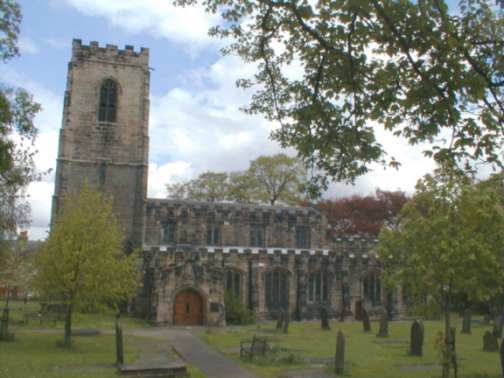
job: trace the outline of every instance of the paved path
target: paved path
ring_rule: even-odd
[[[257,378],[257,376],[241,367],[238,363],[226,357],[219,352],[210,347],[196,336],[192,334],[190,330],[181,328],[156,328],[152,329],[141,329],[128,331],[128,334],[167,339],[172,346],[186,362],[197,367],[209,378]]]

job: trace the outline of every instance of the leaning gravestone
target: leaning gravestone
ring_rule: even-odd
[[[415,356],[422,356],[423,354],[424,332],[424,328],[423,323],[419,320],[415,320],[412,324],[410,334],[410,355]]]
[[[364,332],[370,332],[371,330],[371,325],[369,315],[366,309],[362,309],[361,316],[362,316],[363,328]]]
[[[329,321],[327,309],[325,306],[322,306],[320,311],[321,327],[324,330],[330,330],[330,326]]]
[[[471,332],[471,310],[469,309],[465,309],[463,317],[462,330],[461,332],[465,334],[470,334]]]
[[[500,338],[502,337],[503,329],[502,315],[497,315],[495,318],[494,323],[493,330],[492,332],[495,337]]]
[[[282,310],[277,312],[277,318],[276,329],[281,329],[283,325],[284,319],[284,311]]]
[[[343,334],[340,329],[337,334],[336,348],[335,363],[335,371],[337,375],[343,375],[344,371],[344,365],[345,343],[345,338]]]
[[[377,337],[387,337],[389,336],[388,329],[388,315],[386,311],[381,315],[380,320],[379,327],[379,331],[377,335]]]
[[[489,331],[488,331],[484,333],[483,342],[483,351],[492,352],[496,351],[499,349],[498,344],[498,339],[494,334]]]
[[[283,325],[282,330],[283,328],[283,333],[288,333],[288,331],[290,320],[290,315],[287,310],[286,312],[285,310],[283,317]]]

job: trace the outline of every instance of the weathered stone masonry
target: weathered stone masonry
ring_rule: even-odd
[[[308,208],[147,199],[149,88],[149,50],[143,48],[137,53],[131,45],[119,50],[115,45],[100,47],[96,41],[84,46],[80,40],[74,40],[68,74],[56,172],[55,193],[53,199],[53,217],[62,209],[64,195],[80,190],[84,180],[113,198],[113,207],[126,235],[126,249],[142,247],[141,269],[144,283],[135,300],[135,311],[159,324],[194,324],[225,325],[225,291],[232,293],[260,319],[273,318],[279,311],[287,310],[294,319],[318,318],[321,306],[326,307],[330,316],[349,315],[358,317],[362,306],[372,313],[386,308],[392,313],[401,313],[403,309],[401,292],[388,293],[380,284],[375,249],[377,241],[358,238],[326,240],[327,222],[316,209]]]

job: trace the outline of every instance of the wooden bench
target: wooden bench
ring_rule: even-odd
[[[270,349],[266,338],[262,337],[258,337],[254,335],[253,340],[243,341],[240,344],[240,357],[247,357],[252,358],[257,355],[264,356],[266,352]]]

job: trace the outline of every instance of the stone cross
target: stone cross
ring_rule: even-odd
[[[500,338],[502,337],[503,331],[502,315],[497,315],[495,318],[494,323],[493,330],[492,332],[495,337]]]
[[[362,311],[362,316],[363,328],[364,332],[370,332],[371,330],[371,325],[369,315],[366,309],[363,308]]]
[[[412,324],[410,334],[410,355],[415,356],[422,356],[423,354],[424,332],[424,328],[423,323],[419,320],[415,320]]]
[[[325,306],[322,306],[320,310],[321,328],[324,330],[330,330],[330,326],[329,321],[327,309]]]
[[[388,329],[388,315],[386,311],[384,311],[380,318],[379,329],[379,333],[378,331],[377,337],[387,337],[389,336]]]
[[[483,337],[483,351],[492,352],[496,351],[499,349],[498,344],[498,339],[494,334],[489,331],[486,331]]]
[[[471,334],[471,310],[469,309],[465,309],[463,317],[462,330],[461,332],[465,334]]]
[[[344,365],[345,343],[345,339],[344,334],[343,334],[340,329],[337,334],[336,346],[335,363],[335,369],[336,375],[341,375],[341,377],[344,373]]]

